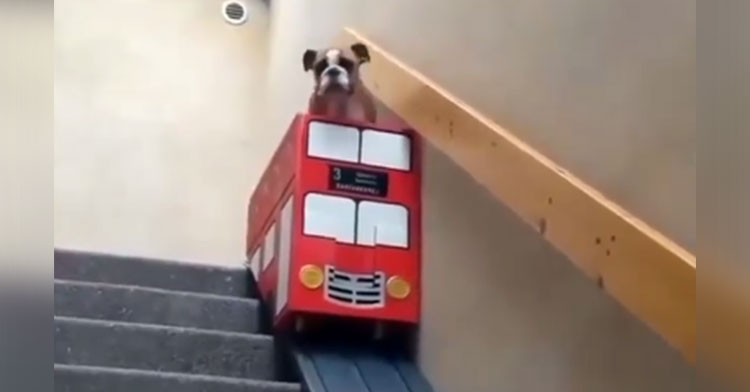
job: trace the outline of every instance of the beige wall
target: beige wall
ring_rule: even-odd
[[[49,169],[52,163],[52,100],[50,96],[50,88],[53,82],[52,71],[52,26],[50,22],[53,15],[51,3],[37,2],[2,2],[0,6],[0,45],[0,160],[0,292],[0,297],[7,298],[8,290],[17,287],[27,288],[38,282],[44,282],[44,287],[48,287],[50,258],[48,246],[54,235],[49,223],[52,216],[52,174]]]
[[[365,13],[353,24],[411,65],[423,72],[588,182],[625,207],[689,249],[695,249],[695,129],[695,86],[696,21],[694,0],[601,0],[484,0],[465,3],[425,0],[408,1],[382,0],[369,2]]]
[[[702,267],[698,282],[698,353],[702,366],[730,374],[742,385],[737,390],[750,389],[750,312],[750,286],[747,279],[750,274],[750,243],[747,238],[750,231],[750,175],[750,155],[746,152],[750,142],[750,117],[747,112],[750,70],[750,51],[745,42],[750,30],[743,16],[750,12],[750,2],[721,2],[717,3],[700,3],[701,25],[711,27],[699,36],[700,56],[700,73],[697,77],[701,99],[698,112],[700,135],[698,146],[700,157],[698,197],[700,221],[698,251]]]
[[[694,375],[680,355],[625,311],[548,244],[531,228],[521,224],[510,210],[496,203],[494,198],[439,152],[430,147],[426,156],[425,201],[425,238],[423,310],[419,349],[420,365],[442,391],[468,391],[643,392],[694,391]]]
[[[110,0],[104,1],[62,0],[55,3],[55,245],[59,246],[217,262],[240,262],[243,257],[246,200],[282,130],[267,128],[265,112],[268,22],[267,7],[259,1],[248,1],[251,11],[248,23],[236,27],[223,22],[219,0]]]

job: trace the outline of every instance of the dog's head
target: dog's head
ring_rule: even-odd
[[[343,91],[347,93],[352,93],[355,87],[359,82],[359,66],[364,63],[370,60],[368,49],[364,44],[356,43],[347,48],[330,48],[322,50],[314,50],[310,49],[306,50],[303,56],[303,65],[306,72],[312,70],[315,78],[315,90],[318,95],[322,95],[330,91]]]

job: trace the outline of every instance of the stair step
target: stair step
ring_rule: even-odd
[[[270,336],[232,332],[202,330],[191,328],[115,322],[54,316],[55,358],[53,363],[74,365],[97,366],[209,375],[270,380],[274,377],[274,349],[273,340]]]
[[[55,364],[54,369],[54,391],[59,392],[162,392],[166,391],[199,392],[297,392],[301,390],[299,384],[257,380],[252,380],[212,376],[149,371],[129,369],[63,365]]]
[[[170,291],[143,287],[74,281],[54,280],[54,293],[55,315],[70,317],[149,324],[154,324],[251,333],[258,331],[259,302],[253,299],[197,293]]]
[[[249,297],[253,291],[250,275],[244,267],[223,267],[136,257],[130,257],[78,251],[56,249],[54,253],[55,278],[59,279],[130,285],[180,291],[206,293],[229,296]]]

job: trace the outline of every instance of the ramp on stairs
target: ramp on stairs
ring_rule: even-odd
[[[434,392],[431,386],[412,361],[389,350],[370,346],[353,346],[322,344],[293,344],[293,356],[298,368],[298,372],[308,392]]]

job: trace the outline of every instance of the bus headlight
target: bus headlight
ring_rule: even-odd
[[[410,284],[403,278],[399,276],[393,276],[388,279],[386,286],[387,292],[391,297],[398,299],[404,299],[410,295],[411,289]]]
[[[323,271],[320,267],[311,264],[307,264],[302,267],[299,272],[299,278],[302,285],[309,289],[317,289],[323,284],[324,280],[324,275]]]

